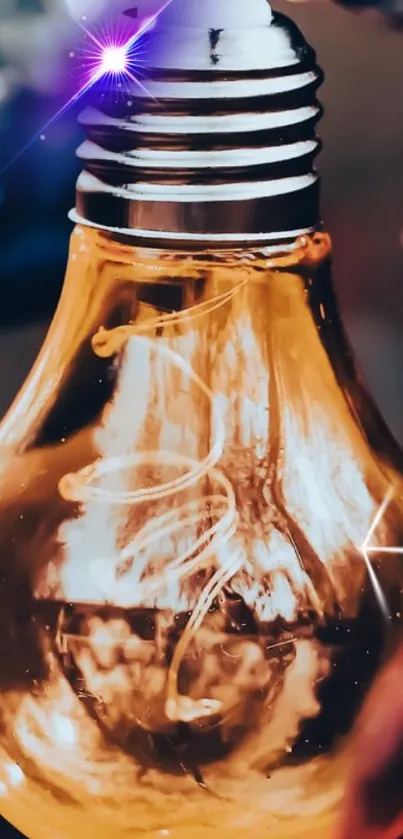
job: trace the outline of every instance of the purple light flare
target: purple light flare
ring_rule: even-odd
[[[89,47],[81,51],[82,56],[81,70],[83,74],[79,88],[46,123],[39,128],[26,144],[0,171],[0,176],[11,167],[35,142],[43,137],[44,132],[48,129],[60,118],[86,93],[97,83],[104,82],[106,91],[109,88],[122,88],[125,82],[132,82],[143,90],[149,98],[153,98],[141,79],[144,75],[140,68],[141,64],[140,55],[141,49],[140,38],[151,30],[160,15],[175,0],[165,0],[154,14],[141,20],[134,34],[130,25],[130,37],[127,32],[115,30],[111,23],[97,33],[86,27],[86,17],[77,22],[85,34]]]

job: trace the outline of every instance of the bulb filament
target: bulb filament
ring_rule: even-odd
[[[145,598],[174,578],[180,579],[200,570],[217,567],[215,571],[204,587],[201,594],[175,650],[169,670],[166,709],[167,717],[172,720],[190,721],[220,711],[220,701],[206,698],[195,700],[178,694],[178,678],[181,661],[205,617],[225,585],[239,570],[243,561],[241,551],[231,544],[238,526],[238,517],[234,492],[230,481],[216,467],[224,449],[225,429],[221,414],[210,390],[201,378],[181,356],[160,342],[143,336],[134,335],[129,340],[142,343],[151,350],[160,354],[187,377],[208,400],[213,417],[214,438],[206,457],[199,461],[168,450],[138,452],[122,457],[100,459],[77,473],[64,475],[59,484],[59,492],[65,500],[85,504],[95,501],[102,504],[133,507],[137,505],[174,497],[186,490],[193,489],[205,478],[222,492],[210,493],[187,502],[147,522],[121,552],[115,572],[132,566],[135,580],[142,590],[141,598]],[[127,492],[112,491],[102,487],[102,479],[116,472],[136,469],[141,466],[182,466],[184,475],[152,487],[143,487]],[[199,526],[202,532],[193,544],[189,544],[172,560],[166,564],[162,572],[152,573],[141,583],[141,577],[145,569],[140,560],[137,572],[135,567],[141,554],[147,556],[149,549],[190,526]],[[113,579],[105,570],[114,566],[116,561],[103,558],[92,562],[91,571],[106,597],[113,600]],[[108,335],[104,329],[92,340],[94,350],[101,346],[102,355],[115,353],[119,342],[128,340],[127,329],[122,329],[117,337],[115,329]],[[206,527],[206,513],[213,509],[215,520]],[[115,586],[119,585],[115,574]]]

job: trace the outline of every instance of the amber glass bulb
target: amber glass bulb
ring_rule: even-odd
[[[400,543],[402,527],[402,482],[393,464],[400,456],[358,379],[338,319],[331,286],[329,238],[324,232],[301,238],[289,252],[173,251],[141,248],[79,226],[73,234],[67,278],[59,309],[37,364],[0,428],[1,478],[0,687],[0,810],[31,839],[186,837],[331,837],[336,828],[357,711],[390,643],[400,609],[401,571],[392,554],[380,550]],[[391,501],[371,534],[372,554],[361,549],[386,497]]]

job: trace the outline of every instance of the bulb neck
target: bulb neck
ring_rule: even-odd
[[[315,95],[322,78],[314,53],[293,23],[283,16],[272,12],[266,0],[253,0],[251,16],[243,26],[239,3],[231,12],[221,2],[197,12],[189,0],[182,0],[168,7],[146,40],[147,69],[142,68],[142,83],[131,82],[130,94],[110,97],[97,90],[94,103],[80,116],[87,138],[77,152],[84,168],[78,180],[76,208],[71,215],[74,222],[142,239],[194,245],[231,246],[276,245],[313,231],[320,221],[318,176],[313,164],[320,145],[316,135],[316,124],[322,112]],[[223,18],[221,27],[210,26]]]

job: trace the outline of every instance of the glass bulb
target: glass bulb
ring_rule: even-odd
[[[107,96],[96,86],[94,103],[81,117],[87,138],[78,152],[84,167],[78,182],[74,230],[65,288],[50,334],[30,377],[0,428],[0,806],[3,814],[32,839],[124,839],[128,836],[188,838],[323,839],[336,828],[353,742],[354,721],[369,686],[392,645],[401,610],[402,570],[392,549],[402,543],[402,457],[360,384],[338,317],[331,285],[331,244],[319,221],[316,123],[321,111],[315,97],[321,75],[313,52],[295,26],[261,0],[249,2],[247,25],[243,0],[176,1],[166,7],[147,35],[147,71],[127,94]]]
[[[124,239],[78,226],[73,234],[65,289],[49,336],[29,378],[1,427],[0,780],[2,814],[31,838],[96,836],[114,839],[127,836],[212,837],[324,837],[337,821],[355,716],[387,648],[401,597],[401,571],[395,557],[378,551],[400,543],[402,527],[402,482],[392,463],[395,448],[357,378],[338,318],[331,285],[329,237],[323,232],[300,238],[291,252],[179,251],[134,247]],[[370,561],[360,548],[391,486],[394,496],[372,535]]]

